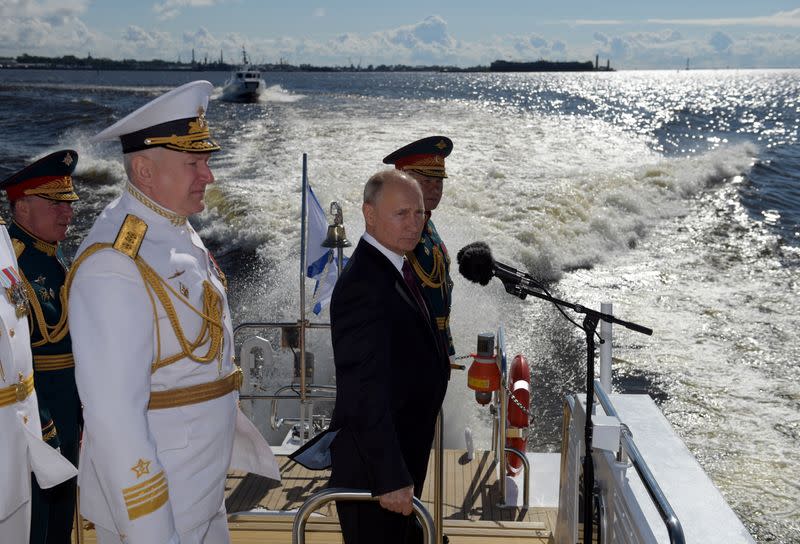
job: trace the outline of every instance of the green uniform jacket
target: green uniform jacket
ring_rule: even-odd
[[[450,260],[445,244],[440,237],[432,220],[429,215],[419,241],[412,254],[408,256],[414,270],[420,281],[430,312],[448,355],[453,356],[455,352],[449,324],[453,283],[449,274]]]
[[[30,303],[29,320],[34,371],[34,385],[38,398],[43,437],[52,447],[59,447],[62,455],[74,465],[78,465],[79,444],[82,421],[81,406],[76,385],[71,340],[68,329],[66,293],[62,293],[67,271],[67,267],[59,246],[39,239],[13,221],[8,228]],[[32,482],[31,544],[44,544],[48,542],[69,542],[76,501],[76,478],[69,480],[50,489],[42,490],[34,478]]]
[[[59,246],[42,241],[12,221],[8,229],[26,285],[30,302],[29,320],[34,366],[34,381],[40,408],[40,416],[43,428],[43,438],[53,447],[64,446],[63,441],[67,435],[77,436],[80,420],[80,405],[74,375],[74,363],[72,357],[72,347],[66,319],[67,309],[61,293],[67,271],[65,261]],[[71,415],[67,418],[59,417],[62,413]],[[78,459],[69,459],[75,464]],[[56,420],[64,420],[61,424]],[[67,429],[61,426],[73,427]]]

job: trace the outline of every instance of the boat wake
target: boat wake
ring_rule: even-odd
[[[302,94],[295,94],[285,89],[280,84],[276,84],[267,87],[258,100],[262,102],[293,103],[306,97]]]

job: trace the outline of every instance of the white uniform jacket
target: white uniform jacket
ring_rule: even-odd
[[[36,474],[39,485],[47,489],[76,475],[78,470],[42,440],[37,398],[33,390],[25,399],[0,406],[0,521],[6,518],[31,498],[31,469]],[[0,390],[8,391],[33,375],[29,329],[26,315],[18,315],[7,285],[13,281],[19,281],[19,271],[12,245],[5,226],[0,226],[0,271],[5,277],[0,295]],[[16,280],[11,279],[16,274]]]
[[[234,369],[231,319],[222,276],[199,237],[188,221],[175,225],[153,201],[127,191],[104,209],[78,250],[69,296],[69,316],[76,367],[76,381],[82,401],[85,426],[80,462],[81,513],[104,529],[118,533],[125,542],[151,544],[167,542],[175,532],[185,532],[211,519],[219,510],[224,500],[224,483],[232,456],[239,457],[236,467],[278,479],[278,468],[265,441],[237,407],[237,391],[207,401],[175,407],[148,410],[150,393],[214,382],[231,374]],[[196,340],[204,321],[196,311],[203,311],[204,283],[209,283],[221,298],[222,343],[221,358],[202,364],[185,357],[153,371],[151,367],[159,355],[161,359],[183,352],[167,311],[147,286],[132,257],[111,247],[97,251],[80,262],[81,255],[95,243],[113,243],[128,213],[148,224],[138,254],[174,292],[168,294],[187,342]],[[208,353],[208,341],[193,351],[197,356]],[[234,453],[234,435],[244,448],[239,443]]]

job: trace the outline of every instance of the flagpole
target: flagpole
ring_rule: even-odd
[[[306,397],[305,339],[306,325],[305,291],[306,261],[306,255],[307,205],[308,186],[307,165],[307,153],[302,154],[302,193],[301,216],[301,237],[300,260],[300,319],[299,324],[300,398],[300,411],[299,415],[300,435],[300,441],[301,445],[305,443],[306,439],[305,425]]]

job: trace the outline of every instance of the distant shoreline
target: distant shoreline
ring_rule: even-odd
[[[253,65],[253,67],[263,72],[453,72],[568,72],[613,71],[609,64],[600,67],[597,62],[559,61],[547,61],[521,62],[498,60],[487,66],[462,67],[434,65],[370,65],[366,67],[350,65],[346,66],[318,66],[307,64],[294,65],[286,63]],[[240,66],[221,62],[170,62],[157,59],[146,61],[128,59],[122,60],[115,60],[104,58],[95,59],[90,56],[82,59],[73,56],[55,57],[43,57],[27,55],[21,55],[15,58],[0,58],[0,69],[61,70],[105,71],[187,71],[231,72],[237,70]]]

